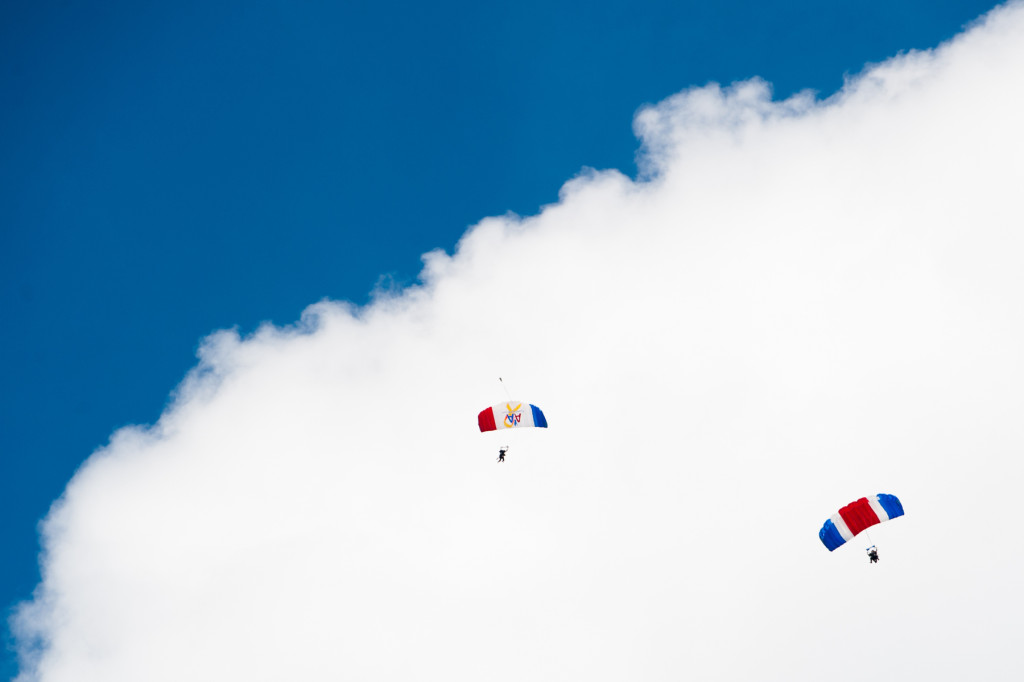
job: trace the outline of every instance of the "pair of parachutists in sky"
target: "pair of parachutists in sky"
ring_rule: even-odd
[[[819,538],[829,551],[833,551],[870,527],[903,515],[904,511],[900,500],[892,494],[878,494],[859,499],[841,508],[825,522],[819,533]],[[548,428],[547,420],[541,409],[534,405],[517,401],[509,401],[481,410],[478,416],[480,432],[497,431],[508,429],[529,427]],[[866,550],[871,563],[878,562],[877,548],[873,544]],[[509,446],[504,446],[499,451],[498,461],[502,463]]]

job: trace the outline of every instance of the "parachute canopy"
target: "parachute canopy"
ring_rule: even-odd
[[[481,432],[493,431],[504,428],[511,428],[534,427],[547,428],[548,424],[542,411],[536,406],[518,401],[510,401],[484,409],[479,413],[478,418],[479,427]]]
[[[896,496],[888,494],[879,494],[857,500],[840,509],[837,514],[826,520],[819,533],[819,537],[828,550],[832,551],[845,543],[864,530],[879,523],[904,515],[902,504]]]

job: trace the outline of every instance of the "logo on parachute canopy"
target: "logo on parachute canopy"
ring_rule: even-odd
[[[507,403],[506,406],[508,414],[504,417],[504,426],[507,428],[511,428],[519,425],[522,417],[522,412],[518,411],[521,409],[522,403],[517,404],[515,407],[511,407],[511,403]]]

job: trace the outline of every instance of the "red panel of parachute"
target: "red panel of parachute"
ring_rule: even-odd
[[[880,520],[866,498],[862,498],[853,502],[839,510],[839,514],[847,525],[852,534],[856,535],[867,528],[874,525],[878,524]]]
[[[479,413],[478,420],[479,427],[481,432],[492,431],[496,430],[496,425],[494,417],[493,409],[489,407]]]

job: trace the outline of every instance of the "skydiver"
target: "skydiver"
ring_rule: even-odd
[[[499,449],[499,455],[497,460],[499,463],[505,461],[505,456],[508,449],[508,446],[502,447],[504,448]]]
[[[874,545],[867,549],[867,552],[869,557],[870,563],[878,563],[879,559],[878,553],[876,548]]]

